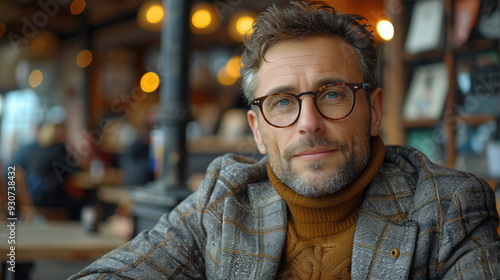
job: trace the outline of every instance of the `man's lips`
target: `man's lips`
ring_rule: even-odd
[[[331,149],[322,148],[318,148],[316,149],[308,150],[300,152],[294,155],[294,157],[295,157],[307,160],[313,160],[320,159],[331,156],[337,150]]]

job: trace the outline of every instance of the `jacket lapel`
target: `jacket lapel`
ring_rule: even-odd
[[[384,218],[362,211],[359,217],[355,233],[352,262],[352,279],[407,279],[413,258],[413,254],[417,236],[417,226],[415,222],[410,222],[403,224],[396,224]]]
[[[276,192],[270,183],[261,183],[248,187],[248,198],[252,203],[248,204],[242,199],[231,198],[226,202],[222,224],[221,257],[220,262],[219,279],[273,279],[278,267],[285,244],[287,223],[286,204]]]
[[[417,223],[409,220],[408,215],[413,203],[413,190],[397,166],[384,163],[378,175],[374,178],[365,191],[365,196],[360,211],[355,232],[352,262],[352,279],[404,279],[408,277],[416,244],[418,227]]]

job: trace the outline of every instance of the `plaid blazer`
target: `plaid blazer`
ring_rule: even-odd
[[[383,167],[366,189],[355,231],[351,270],[353,279],[500,279],[500,240],[497,234],[498,218],[493,190],[484,181],[470,174],[449,169],[434,164],[414,148],[399,146],[387,146]],[[258,162],[236,155],[225,155],[212,162],[199,189],[168,214],[163,216],[155,227],[140,234],[128,243],[104,256],[70,279],[274,279],[285,244],[287,225],[287,205],[276,192],[267,177],[265,158]]]

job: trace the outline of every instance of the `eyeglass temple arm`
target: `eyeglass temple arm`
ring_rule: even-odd
[[[370,83],[361,83],[361,87],[362,89],[366,89],[370,90],[373,89],[373,85]]]

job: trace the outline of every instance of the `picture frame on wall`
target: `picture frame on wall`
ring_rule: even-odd
[[[411,17],[410,23],[408,29],[408,33],[405,42],[405,50],[411,54],[417,54],[437,49],[443,43],[444,21],[444,3],[440,0],[425,0],[423,1],[416,1]]]
[[[422,120],[439,120],[443,113],[447,93],[449,85],[448,70],[444,63],[437,63],[435,64],[422,65],[416,68],[412,77],[403,109],[403,116],[405,120],[413,121]]]

